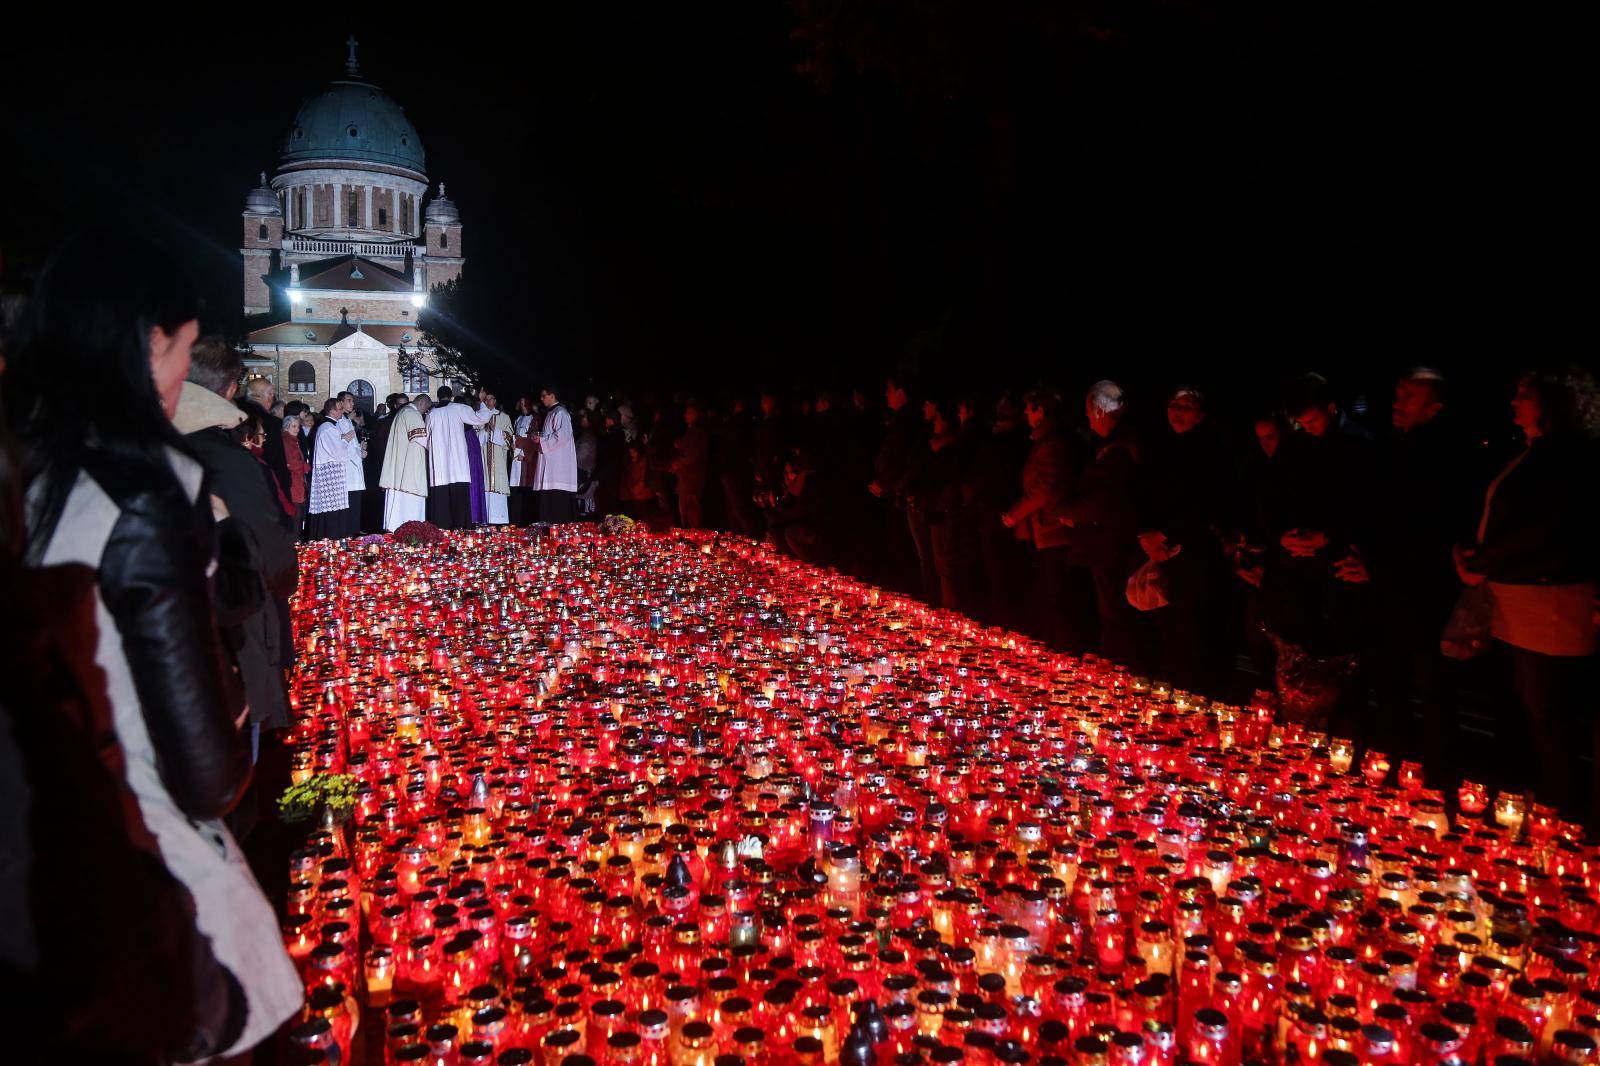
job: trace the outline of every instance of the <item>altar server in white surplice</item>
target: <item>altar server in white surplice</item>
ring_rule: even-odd
[[[541,392],[541,402],[547,410],[537,440],[539,452],[532,486],[537,502],[538,521],[551,523],[572,522],[576,517],[577,466],[572,424],[569,413],[559,402],[553,388],[547,387]]]
[[[379,484],[384,491],[384,528],[392,532],[405,522],[425,520],[429,488],[428,437],[426,417],[432,406],[431,398],[421,393],[413,403],[403,406],[392,416]]]
[[[453,402],[454,392],[448,385],[437,389],[438,401],[427,417],[431,485],[427,513],[434,524],[447,529],[465,528],[472,523],[470,488],[471,475],[468,460],[466,427],[477,427],[486,423],[494,412],[486,408],[475,410],[466,404]]]
[[[340,401],[331,397],[324,405],[324,416],[319,422],[314,440],[307,534],[310,539],[342,539],[359,533],[359,520],[351,507],[346,468],[353,455],[359,463],[359,444],[345,438],[338,423]]]
[[[488,523],[494,525],[509,524],[509,511],[508,507],[510,486],[508,468],[508,460],[512,445],[513,424],[509,415],[499,409],[497,397],[485,391],[482,404],[491,412],[491,419],[477,431],[483,451],[484,480]]]

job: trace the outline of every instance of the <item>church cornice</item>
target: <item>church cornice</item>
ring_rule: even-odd
[[[339,174],[388,177],[420,184],[421,188],[413,190],[408,185],[404,191],[426,192],[428,185],[427,175],[416,171],[389,165],[331,158],[297,161],[280,167],[274,176],[271,185],[273,189],[319,181],[337,181]],[[298,179],[294,181],[285,180],[291,177]]]

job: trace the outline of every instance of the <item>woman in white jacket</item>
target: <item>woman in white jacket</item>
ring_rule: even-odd
[[[157,250],[119,244],[138,267],[123,279],[107,279],[100,244],[82,237],[65,247],[41,277],[7,353],[6,405],[24,450],[30,566],[79,566],[94,572],[95,661],[78,679],[110,719],[101,757],[127,788],[129,834],[157,857],[188,897],[184,944],[151,943],[141,978],[149,998],[117,1005],[122,1012],[167,1012],[166,1047],[116,1049],[123,1054],[166,1061],[194,1061],[242,1053],[270,1035],[301,1006],[302,986],[283,947],[274,914],[222,820],[248,784],[250,769],[237,683],[225,662],[212,614],[211,579],[216,567],[213,503],[200,468],[171,424],[198,329],[197,306],[175,265]],[[54,1046],[50,1054],[73,1058],[72,1048]]]

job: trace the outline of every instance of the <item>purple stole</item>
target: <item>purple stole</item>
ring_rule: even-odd
[[[471,523],[475,525],[485,524],[487,520],[487,506],[485,482],[480,441],[477,436],[475,427],[464,426],[463,431],[467,439],[467,454],[469,471]]]

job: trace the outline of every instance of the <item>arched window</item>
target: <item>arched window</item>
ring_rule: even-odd
[[[442,232],[440,236],[440,245],[441,249],[448,248],[448,233]]]
[[[304,360],[295,361],[289,368],[287,392],[292,393],[310,394],[317,391],[315,370],[311,363]]]
[[[263,222],[259,224],[258,233],[258,239],[261,241],[267,241],[269,238],[269,232],[267,224]]]
[[[346,227],[360,228],[358,192],[356,188],[351,188],[348,197],[348,210],[346,216]]]
[[[405,391],[414,394],[428,393],[430,389],[430,381],[428,371],[413,359],[403,375]]]
[[[369,415],[373,413],[375,404],[374,395],[374,386],[369,382],[363,379],[356,379],[349,382],[347,389],[353,396],[358,407],[365,413]]]

